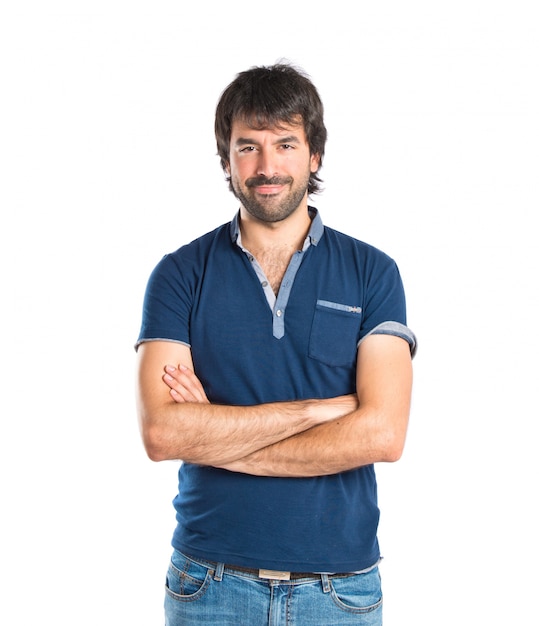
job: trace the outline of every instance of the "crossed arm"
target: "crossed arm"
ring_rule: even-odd
[[[190,350],[184,345],[161,341],[144,343],[139,347],[138,412],[143,441],[149,457],[154,460],[177,459],[257,475],[290,477],[332,474],[375,462],[399,460],[403,450],[409,416],[412,378],[410,351],[407,342],[400,338],[386,335],[372,335],[362,342],[358,351],[357,394],[325,399],[270,403],[246,407],[209,404],[203,388],[194,373]]]

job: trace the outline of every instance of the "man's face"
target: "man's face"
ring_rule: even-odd
[[[311,155],[302,124],[296,125],[282,125],[278,128],[255,130],[242,121],[237,120],[233,122],[231,134],[229,171],[233,191],[246,211],[257,220],[264,222],[276,222],[284,220],[300,206],[307,204],[307,191],[310,174],[317,171],[319,163],[318,155]]]

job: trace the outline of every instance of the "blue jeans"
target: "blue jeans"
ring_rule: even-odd
[[[359,574],[347,575],[319,575],[293,578],[286,581],[261,578],[256,574],[240,571],[233,567],[190,558],[175,550],[167,574],[165,602],[166,626],[289,626],[337,626],[353,624],[359,626],[382,626],[382,598],[380,577],[377,565]]]

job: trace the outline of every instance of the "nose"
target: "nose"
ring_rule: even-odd
[[[258,158],[256,171],[258,176],[262,175],[268,177],[268,178],[278,174],[278,170],[277,161],[275,155],[268,151],[267,150],[263,151],[261,150]]]

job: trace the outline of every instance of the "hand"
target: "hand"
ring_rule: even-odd
[[[198,378],[191,369],[181,364],[176,367],[169,365],[165,366],[165,373],[163,376],[163,380],[170,389],[170,394],[174,401],[180,403],[184,402],[209,403],[202,385]]]

